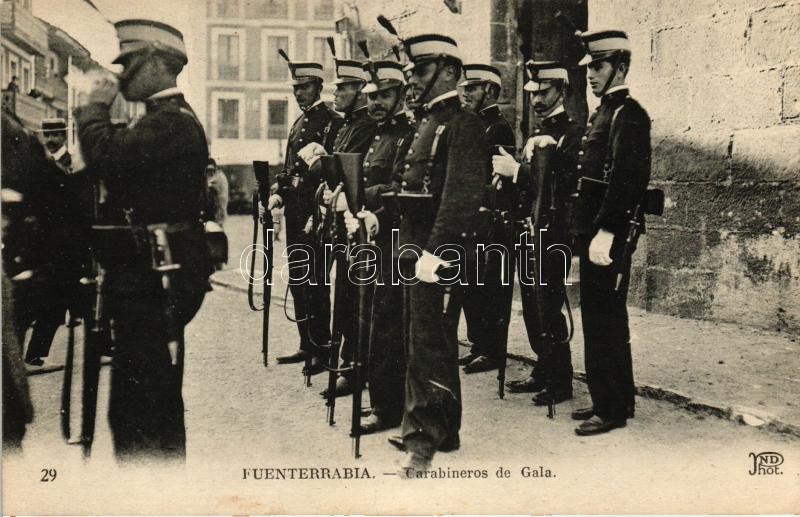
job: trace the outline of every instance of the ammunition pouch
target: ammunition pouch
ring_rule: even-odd
[[[207,221],[204,226],[205,241],[209,256],[210,261],[216,265],[226,264],[228,261],[228,239],[221,226],[213,221]]]
[[[593,222],[601,207],[608,186],[607,182],[584,176],[578,179],[576,192],[572,194],[567,208],[569,225],[571,232],[575,235],[584,235],[592,233],[593,229]]]

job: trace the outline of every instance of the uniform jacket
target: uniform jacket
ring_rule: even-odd
[[[422,192],[427,176],[429,180],[428,190],[432,197],[432,209],[427,213],[405,213],[400,232],[400,244],[412,243],[433,254],[440,245],[462,245],[469,251],[475,236],[474,228],[479,207],[483,198],[487,166],[486,155],[485,125],[478,116],[461,108],[457,95],[441,99],[428,108],[427,113],[420,121],[404,160],[401,186],[404,191]],[[435,140],[437,144],[435,151],[431,151]]]
[[[599,106],[590,117],[582,142],[577,171],[577,175],[608,182],[607,189],[583,189],[584,185],[592,185],[582,180],[582,192],[579,198],[579,205],[571,222],[571,230],[577,235],[593,235],[600,227],[622,237],[627,233],[628,223],[636,205],[642,200],[649,182],[651,162],[650,119],[646,111],[629,95],[629,91],[626,87],[604,95]],[[640,213],[640,222],[644,224],[644,216]]]
[[[190,289],[205,289],[211,266],[200,222],[206,201],[206,181],[205,170],[208,159],[208,148],[204,132],[194,113],[180,93],[147,101],[145,114],[132,128],[116,129],[112,126],[107,106],[92,103],[75,111],[82,151],[88,164],[100,173],[108,192],[106,202],[109,216],[114,224],[125,224],[124,210],[132,209],[134,224],[141,225],[160,223],[184,223],[193,229],[170,241],[174,262],[181,264],[180,278],[186,281],[183,285]],[[134,265],[109,267],[111,286],[123,290],[150,290],[153,276],[148,258],[140,257]]]
[[[400,178],[395,176],[395,163],[402,149],[407,150],[407,144],[413,137],[413,130],[406,113],[399,113],[385,121],[378,123],[373,140],[365,155],[364,164],[366,208],[371,211],[376,212],[381,226],[380,235],[384,236],[389,234],[391,228],[395,222],[392,211],[383,206],[383,200],[380,194],[393,190],[393,185],[400,183]]]
[[[565,110],[557,114],[543,119],[538,127],[534,128],[532,136],[548,135],[552,137],[557,143],[552,166],[555,182],[548,191],[543,193],[542,206],[548,218],[549,227],[548,232],[549,242],[568,243],[568,217],[567,208],[577,181],[576,167],[583,129],[579,124],[572,120]],[[516,210],[518,221],[533,215],[534,198],[541,193],[536,192],[536,178],[534,178],[531,163],[525,162],[520,165],[516,183],[518,194]],[[553,200],[554,212],[550,212],[551,200]]]
[[[293,124],[287,139],[286,156],[284,170],[278,176],[278,188],[277,192],[283,199],[286,207],[287,231],[298,231],[303,228],[313,208],[313,199],[318,183],[310,180],[307,166],[303,160],[299,158],[298,153],[301,149],[310,143],[315,142],[324,146],[327,152],[332,152],[335,138],[343,122],[342,118],[333,110],[321,102],[304,111]]]

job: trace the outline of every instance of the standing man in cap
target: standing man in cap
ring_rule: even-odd
[[[493,158],[493,172],[502,177],[504,184],[516,185],[518,196],[516,209],[517,235],[526,231],[526,219],[532,215],[533,199],[542,195],[542,206],[551,207],[545,215],[547,230],[542,237],[542,245],[545,250],[552,246],[571,246],[572,240],[569,233],[567,207],[577,180],[575,172],[583,128],[570,118],[563,105],[568,85],[568,73],[561,63],[554,61],[528,61],[525,66],[529,79],[524,86],[530,97],[530,103],[539,121],[524,149],[524,162],[520,164],[505,152]],[[566,318],[561,311],[567,301],[564,280],[569,274],[571,262],[558,252],[550,252],[545,255],[541,279],[536,276],[533,281],[543,281],[544,307],[536,307],[533,285],[520,282],[524,320],[531,348],[537,356],[537,362],[529,376],[525,379],[509,381],[506,385],[512,393],[536,393],[533,400],[536,405],[547,405],[550,400],[558,403],[572,398],[572,369]],[[535,192],[530,159],[540,145],[556,145],[553,161],[550,165],[549,192]],[[544,348],[547,344],[541,342],[542,329],[539,328],[537,314],[539,310],[543,311],[549,333],[555,340],[555,345],[549,354]],[[547,392],[548,377],[553,393]],[[526,264],[520,264],[520,269],[527,268]]]
[[[334,58],[336,70],[334,108],[344,115],[344,122],[337,133],[331,153],[317,143],[310,143],[300,151],[301,158],[305,160],[313,177],[322,178],[321,163],[317,161],[320,155],[340,152],[349,153],[366,153],[372,144],[377,124],[368,114],[366,96],[362,91],[369,77],[368,73],[364,70],[364,64],[358,61]],[[355,287],[346,276],[336,279],[335,289],[342,289],[349,317],[343,318],[345,325],[341,350],[341,357],[346,366],[352,362],[355,348],[354,343],[357,326],[357,315],[349,308],[354,306]],[[336,210],[335,216],[341,224],[337,225],[339,242],[346,241],[346,227],[344,223],[343,213],[346,208],[345,196],[339,196],[337,206],[329,208]],[[336,397],[352,394],[352,370],[347,370],[338,377],[336,384]],[[362,346],[361,364],[366,364],[368,347]],[[322,200],[325,205],[329,204],[331,192],[327,189]],[[321,270],[320,278],[327,276]],[[321,395],[327,397],[327,389]],[[330,39],[330,44],[333,51],[333,43]]]
[[[40,240],[40,262],[37,267],[40,286],[45,290],[39,303],[27,308],[23,326],[27,327],[31,320],[35,320],[25,357],[26,363],[33,367],[44,367],[44,358],[48,357],[53,340],[59,327],[64,325],[66,313],[70,310],[70,317],[81,317],[77,314],[82,289],[79,281],[88,271],[89,249],[87,232],[89,223],[86,217],[88,213],[87,187],[84,174],[73,174],[71,158],[66,146],[67,136],[67,126],[64,118],[43,119],[41,126],[42,140],[45,147],[42,165],[30,171],[32,189],[29,201],[41,230],[37,235]]]
[[[101,266],[105,271],[106,303],[115,335],[109,415],[115,453],[119,461],[141,457],[182,461],[185,456],[185,432],[182,387],[184,350],[183,329],[198,311],[209,287],[208,278],[213,269],[206,246],[202,221],[206,189],[205,170],[209,153],[203,128],[175,83],[187,60],[182,34],[171,26],[148,20],[126,20],[115,23],[121,51],[115,62],[123,66],[118,85],[106,79],[99,81],[89,96],[89,105],[76,109],[79,139],[88,164],[101,172],[108,194],[106,204],[115,230],[97,237],[94,243]],[[145,102],[147,112],[132,128],[114,128],[108,110],[119,89],[126,100]],[[170,273],[170,259],[180,267]]]
[[[456,42],[447,36],[428,34],[404,39],[404,47],[410,61],[406,67],[414,103],[424,107],[422,118],[405,157],[398,201],[404,214],[400,229],[400,249],[397,255],[404,278],[408,279],[410,319],[405,405],[402,427],[402,446],[407,454],[400,475],[413,478],[416,471],[428,469],[436,450],[456,450],[460,445],[459,435],[462,406],[458,362],[457,323],[460,315],[463,292],[459,277],[453,278],[451,267],[445,278],[440,278],[441,267],[451,265],[443,256],[453,257],[452,250],[460,248],[467,256],[456,257],[474,264],[474,228],[485,185],[486,165],[485,127],[478,116],[463,109],[460,104],[457,89],[462,67]]]
[[[503,271],[505,259],[495,251],[488,251],[480,259],[485,269],[479,280],[481,285],[470,285],[465,294],[463,308],[467,325],[468,337],[472,344],[470,352],[458,360],[466,374],[495,370],[504,361],[513,290],[513,280],[503,283]],[[487,160],[499,151],[497,145],[515,149],[515,136],[513,130],[501,113],[497,102],[501,92],[502,82],[500,72],[496,67],[482,64],[466,64],[464,68],[464,79],[459,85],[463,90],[462,98],[466,109],[478,114],[485,124],[485,139],[488,146]],[[498,190],[492,184],[491,170],[487,168],[484,188],[485,198],[478,217],[486,218],[486,235],[481,236],[485,245],[498,244],[509,250],[513,250],[513,243],[504,221],[512,207],[510,195],[512,189]],[[510,272],[506,272],[506,279],[512,278]],[[470,282],[477,281],[476,277],[471,277]],[[487,306],[488,298],[494,301]]]
[[[646,111],[631,96],[625,81],[630,68],[630,45],[626,32],[610,30],[584,33],[581,37],[588,53],[579,64],[588,66],[587,77],[595,96],[601,99],[599,107],[591,114],[580,150],[577,171],[579,177],[575,215],[570,226],[580,253],[580,286],[587,380],[593,407],[575,411],[572,418],[585,421],[575,430],[578,435],[594,435],[624,426],[634,412],[634,389],[628,317],[626,304],[630,273],[630,257],[622,257],[630,221],[635,215],[644,230],[644,216],[635,209],[643,201],[650,175],[651,158],[650,119]],[[616,282],[618,273],[622,275],[621,283]],[[633,241],[629,253],[636,249]]]
[[[361,434],[368,434],[399,426],[402,422],[406,363],[402,337],[402,319],[398,314],[402,306],[402,286],[392,284],[392,279],[397,278],[396,263],[393,259],[392,231],[399,228],[399,214],[383,202],[382,194],[392,192],[399,181],[395,176],[395,162],[413,130],[405,112],[405,79],[401,64],[393,61],[369,61],[364,68],[370,75],[370,80],[361,92],[367,95],[369,116],[377,122],[376,133],[364,159],[366,210],[356,215],[364,221],[369,233],[380,250],[380,281],[375,285],[368,359],[368,383],[371,407],[371,414],[361,421]],[[350,212],[344,212],[349,232],[356,233],[360,224]]]
[[[332,152],[334,140],[342,123],[342,118],[321,100],[323,84],[323,68],[321,64],[310,62],[292,62],[281,49],[280,54],[286,60],[290,72],[295,99],[302,112],[291,128],[287,140],[284,169],[277,177],[277,192],[270,197],[267,209],[285,206],[286,234],[287,246],[307,245],[316,250],[317,246],[304,231],[308,220],[314,209],[314,195],[320,179],[312,180],[306,163],[302,157],[301,151],[313,143],[328,152]],[[300,337],[300,346],[298,352],[276,358],[279,364],[304,362],[312,354],[308,375],[323,372],[323,360],[316,355],[313,343],[323,345],[328,342],[330,335],[330,307],[328,286],[320,278],[314,283],[304,283],[300,276],[305,266],[301,254],[290,253],[289,259],[290,289],[294,300],[295,316]]]
[[[66,122],[63,118],[43,119],[41,129],[45,146],[51,158],[68,174],[72,173],[72,163],[71,156],[67,148],[67,127]]]

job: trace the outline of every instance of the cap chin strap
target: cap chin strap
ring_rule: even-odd
[[[614,52],[614,60],[611,62],[612,66],[612,71],[610,75],[600,93],[599,97],[603,97],[606,93],[610,87],[616,76],[621,60],[622,53],[619,51]]]
[[[556,98],[543,112],[546,113],[551,113],[556,107],[560,102],[563,102],[564,95],[563,90],[562,91]]]
[[[403,94],[402,87],[394,86],[396,87],[392,87],[397,93],[395,101],[391,108],[387,111],[387,115],[376,121],[379,123],[383,123],[388,120],[395,116],[397,113],[396,111],[399,104],[400,104],[401,98]]]
[[[344,109],[344,113],[350,114],[356,110],[355,106],[357,102],[362,94],[362,89],[359,89],[356,93],[353,99],[347,108]]]
[[[482,85],[483,96],[482,94],[480,101],[477,106],[475,110],[476,113],[478,113],[483,109],[485,102],[486,97],[488,93],[488,83],[484,82]]]
[[[436,66],[436,70],[434,74],[420,95],[414,98],[414,102],[421,104],[423,104],[426,102],[426,98],[429,94],[436,82],[443,68],[443,61],[441,57],[437,57],[435,60]]]

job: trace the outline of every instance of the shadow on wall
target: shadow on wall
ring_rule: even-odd
[[[652,184],[665,189],[666,205],[664,217],[649,218],[647,232],[635,256],[631,292],[631,303],[650,311],[691,318],[734,322],[771,329],[800,333],[800,175],[777,172],[762,159],[735,155],[732,143],[718,152],[712,152],[682,141],[667,137],[660,140],[654,138]]]

